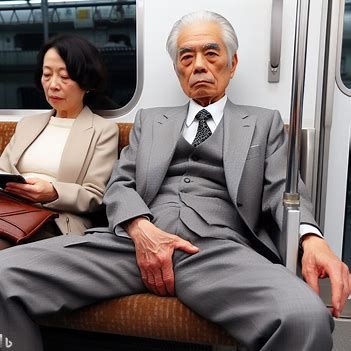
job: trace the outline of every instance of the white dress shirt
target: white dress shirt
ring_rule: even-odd
[[[183,137],[191,144],[195,138],[199,122],[195,117],[198,112],[204,108],[204,107],[198,104],[194,101],[190,100],[187,118],[186,119],[182,132]],[[224,97],[214,103],[207,106],[206,105],[205,109],[213,116],[206,121],[212,133],[214,132],[216,128],[219,124],[222,118],[225,105],[227,101],[227,96],[225,95]],[[322,237],[322,235],[318,228],[308,224],[300,224],[300,237],[301,237],[307,234],[314,234]]]

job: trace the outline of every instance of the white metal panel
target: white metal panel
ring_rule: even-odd
[[[289,123],[293,50],[295,22],[296,1],[284,1],[283,14],[283,25],[280,82],[273,84],[267,82],[267,69],[269,57],[271,9],[272,0],[238,0],[234,1],[220,0],[194,0],[190,2],[186,0],[171,1],[149,1],[145,0],[144,5],[144,85],[140,100],[133,110],[121,119],[126,120],[133,120],[136,110],[143,107],[175,105],[187,102],[186,98],[180,88],[169,57],[165,48],[166,39],[173,23],[186,13],[201,9],[208,9],[224,15],[233,25],[237,33],[239,41],[239,64],[235,75],[228,90],[229,97],[236,103],[261,106],[279,110],[285,122]],[[323,1],[318,0],[312,0],[311,4],[306,75],[303,127],[313,129],[315,118],[316,92],[318,80],[318,72],[321,18]]]
[[[338,256],[341,257],[342,251],[343,238],[345,214],[345,208],[347,181],[350,135],[351,121],[350,117],[351,109],[351,98],[345,95],[335,85],[334,100],[334,105],[330,137],[330,141],[326,198],[324,228],[325,236],[331,246]]]
[[[326,120],[326,130],[330,131],[329,138],[329,142],[326,146],[325,153],[327,153],[327,165],[324,177],[326,185],[322,191],[325,195],[325,199],[323,203],[324,209],[321,220],[326,238],[334,251],[340,258],[342,255],[343,239],[344,231],[348,165],[349,159],[349,151],[351,132],[351,97],[344,94],[335,81],[335,77],[338,75],[341,46],[343,25],[343,14],[344,0],[340,0],[333,3],[333,12],[331,28],[331,40],[335,44],[330,58],[329,73],[331,76],[328,83],[328,90],[333,92],[331,101],[328,102]],[[338,44],[338,50],[335,49],[336,43]]]
[[[239,40],[239,66],[228,91],[229,97],[237,103],[256,105],[280,110],[285,121],[289,120],[290,103],[295,11],[295,1],[284,2],[281,79],[278,84],[267,83],[267,68],[269,57],[271,10],[271,0],[238,0],[234,1],[220,0],[199,0],[158,1],[144,1],[144,85],[142,95],[136,107],[122,119],[132,120],[138,108],[143,107],[175,105],[183,103],[187,100],[180,88],[169,57],[165,48],[166,39],[173,23],[186,13],[201,9],[206,9],[218,12],[230,20],[237,32]]]

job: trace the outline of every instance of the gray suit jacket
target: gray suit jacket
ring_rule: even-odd
[[[102,202],[102,197],[114,164],[117,158],[118,132],[116,125],[93,113],[89,108],[85,107],[77,117],[66,142],[59,167],[57,179],[53,184],[58,194],[58,199],[44,206],[57,211],[61,214],[55,221],[63,234],[71,232],[83,234],[85,230],[91,226],[91,222],[84,214],[95,211]],[[30,145],[34,141],[47,125],[54,111],[24,118],[18,122],[15,133],[0,158],[0,170],[11,173],[18,174],[17,164],[23,154]]]
[[[283,218],[282,196],[285,189],[287,138],[279,112],[256,107],[235,105],[228,100],[224,110],[224,139],[223,164],[227,186],[230,197],[238,212],[252,233],[255,241],[263,247],[263,254],[273,261],[278,261],[280,254],[278,249]],[[157,194],[169,166],[187,114],[188,105],[170,108],[156,108],[139,111],[135,120],[129,146],[123,150],[118,165],[114,170],[107,188],[104,201],[106,203],[110,229],[116,233],[121,231],[120,224],[134,217],[146,214],[152,216],[148,206]],[[316,225],[311,213],[312,205],[307,199],[307,193],[301,181],[301,216],[302,222]]]

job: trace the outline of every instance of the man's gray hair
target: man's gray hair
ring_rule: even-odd
[[[176,64],[177,60],[177,43],[178,37],[182,29],[187,26],[192,25],[196,23],[203,22],[209,22],[218,24],[222,31],[222,39],[226,47],[228,58],[228,66],[231,66],[232,62],[232,59],[238,48],[238,42],[236,34],[234,29],[228,20],[222,16],[214,12],[206,11],[201,11],[193,12],[183,16],[182,18],[175,23],[168,37],[166,45],[167,50],[174,64]]]

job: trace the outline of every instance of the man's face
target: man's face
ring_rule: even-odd
[[[235,54],[229,67],[228,64],[228,57],[226,48],[221,35],[221,29],[217,24],[210,22],[200,22],[186,27],[180,32],[177,43],[177,61],[175,67],[180,83],[185,94],[201,105],[204,106],[217,101],[224,96],[226,88],[234,74],[237,63],[237,57]]]

